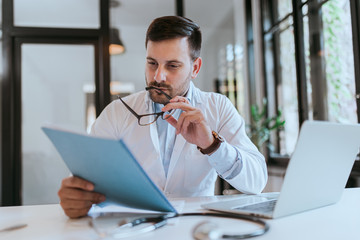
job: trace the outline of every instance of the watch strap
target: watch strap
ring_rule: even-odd
[[[213,142],[208,148],[204,149],[200,148],[202,147],[197,146],[197,149],[203,154],[210,155],[216,151],[220,146],[222,142],[224,142],[223,138],[218,135],[215,131],[212,131],[212,136],[213,134],[214,140]]]

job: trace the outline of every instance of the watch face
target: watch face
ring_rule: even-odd
[[[214,131],[212,131],[212,133],[215,139],[217,139],[221,142],[224,142],[224,139]]]

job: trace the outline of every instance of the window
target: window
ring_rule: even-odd
[[[268,1],[261,1],[263,32],[265,71],[265,79],[267,87],[266,96],[269,102],[269,115],[280,109],[286,122],[284,129],[270,139],[275,147],[275,152],[281,155],[289,155],[293,152],[301,124],[305,119],[324,120],[345,123],[357,123],[359,112],[356,103],[356,87],[354,50],[358,45],[353,47],[352,24],[352,19],[359,19],[359,11],[351,11],[351,1],[347,0],[334,1],[336,0],[290,1],[286,0]],[[358,8],[357,4],[352,4]]]
[[[263,1],[263,6],[265,10],[263,13],[265,61],[265,76],[267,88],[266,96],[269,102],[269,115],[275,114],[277,109],[281,109],[283,118],[286,122],[283,130],[279,132],[278,136],[272,137],[273,145],[277,147],[276,151],[282,155],[291,154],[295,146],[299,127],[298,104],[297,88],[296,67],[295,51],[294,32],[292,10],[291,2],[287,1],[278,1],[277,7],[271,6],[269,1]]]
[[[328,119],[331,121],[347,123],[358,123],[355,96],[355,86],[354,63],[352,36],[351,26],[350,3],[348,0],[339,0],[337,1],[329,1],[323,4],[321,8],[322,14],[324,42],[324,50],[323,52],[326,65],[325,69],[326,73],[328,114]]]

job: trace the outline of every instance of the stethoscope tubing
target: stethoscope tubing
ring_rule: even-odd
[[[223,234],[222,237],[224,239],[245,239],[260,236],[266,233],[270,228],[268,223],[256,217],[240,214],[225,213],[211,212],[189,212],[191,213],[186,213],[166,215],[161,216],[157,217],[146,217],[137,219],[131,222],[132,226],[136,226],[145,223],[153,223],[153,226],[151,230],[157,229],[166,225],[168,219],[180,217],[193,216],[209,216],[214,217],[229,218],[238,220],[242,220],[254,223],[260,226],[261,228],[249,233],[237,234]]]

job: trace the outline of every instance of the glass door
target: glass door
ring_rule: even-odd
[[[57,193],[62,179],[70,174],[58,153],[41,129],[43,124],[54,124],[76,130],[85,132],[95,117],[94,104],[92,95],[95,91],[95,47],[90,44],[43,44],[23,43],[21,47],[21,100],[22,128],[21,132],[22,180],[22,205],[59,203]]]

